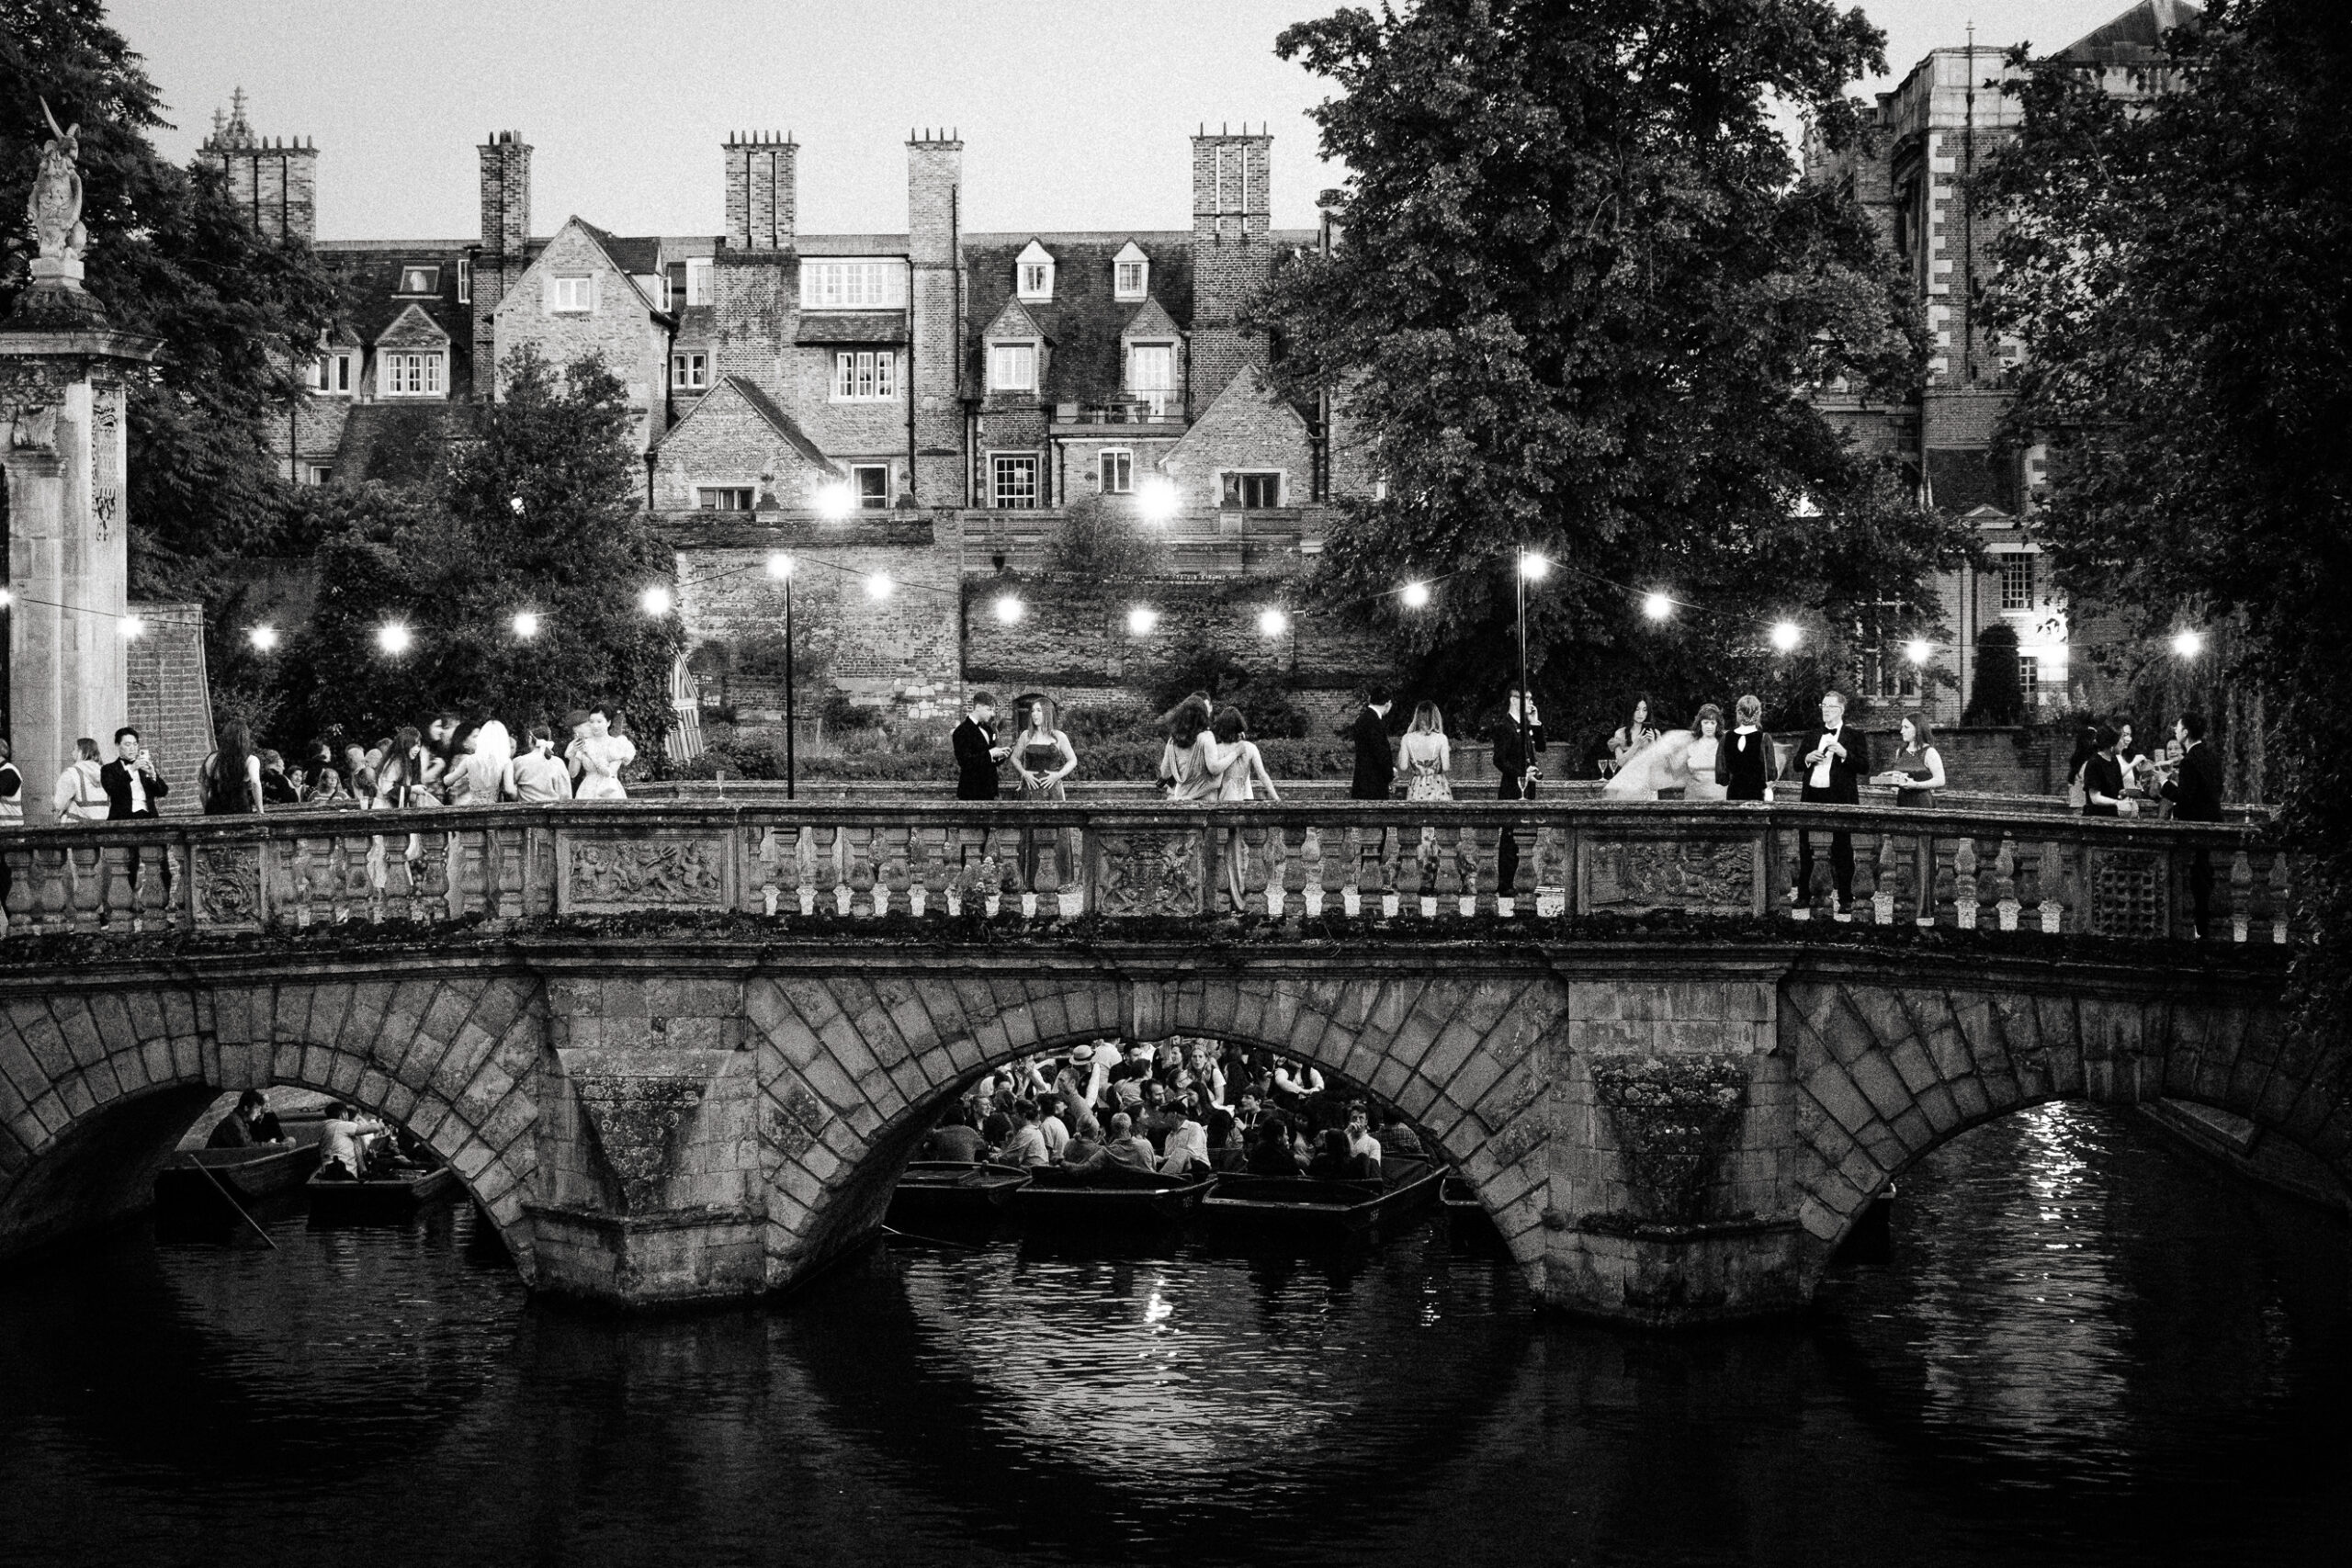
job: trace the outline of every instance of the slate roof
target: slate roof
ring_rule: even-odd
[[[407,248],[373,243],[355,246],[324,241],[314,248],[321,262],[336,280],[341,296],[331,337],[344,343],[346,332],[371,348],[390,327],[413,307],[447,335],[449,358],[447,384],[457,397],[471,395],[472,307],[457,303],[458,264],[468,254],[468,246],[427,243]],[[403,267],[420,265],[440,267],[438,294],[429,297],[396,294]]]
[[[1149,257],[1148,293],[1179,326],[1189,323],[1193,306],[1191,236],[1182,232],[965,236],[963,247],[970,281],[967,324],[967,385],[985,386],[983,335],[1015,296],[1014,260],[1034,238],[1055,255],[1055,296],[1050,303],[1021,302],[1021,306],[1053,347],[1040,400],[1046,403],[1115,401],[1123,393],[1122,333],[1140,309],[1140,302],[1114,299],[1112,260],[1132,239]]]
[[[906,314],[900,311],[862,312],[840,311],[810,311],[800,316],[795,342],[802,345],[899,344],[909,340]]]
[[[617,236],[580,220],[582,227],[600,243],[616,268],[633,276],[652,276],[661,273],[662,243],[662,238],[650,236]]]
[[[2089,64],[2126,64],[2162,59],[2161,34],[2181,27],[2200,27],[2205,17],[2202,9],[2183,0],[2143,0],[2058,52],[2057,58]]]

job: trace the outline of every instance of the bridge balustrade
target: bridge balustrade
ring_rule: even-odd
[[[1231,913],[1227,863],[1238,863],[1244,913],[1281,919],[1368,916],[1436,925],[1496,916],[1539,925],[1569,917],[1672,910],[1700,916],[1830,919],[1830,835],[1849,834],[1855,868],[1848,920],[2154,939],[2188,937],[2199,863],[2210,868],[2211,931],[2236,942],[2286,942],[2297,930],[2294,863],[2261,826],[1789,804],[1570,803],[1430,805],[1317,801],[1197,808],[1163,804],[865,803],[583,803],[389,813],[322,812],[28,829],[0,836],[6,883],[1,940],[51,933],[253,932],[482,917],[492,921],[658,911],[814,917],[1213,918]],[[1803,902],[1789,902],[1802,832],[1815,836],[1814,882]],[[1502,833],[1518,846],[1513,884],[1497,885]]]

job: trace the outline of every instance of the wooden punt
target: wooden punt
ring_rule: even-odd
[[[910,1164],[895,1188],[886,1219],[890,1225],[902,1227],[910,1222],[982,1222],[994,1218],[1006,1203],[1009,1195],[1031,1179],[1025,1168],[985,1162],[916,1161]]]
[[[1364,1180],[1234,1175],[1224,1176],[1202,1203],[1203,1216],[1228,1228],[1354,1235],[1369,1233],[1436,1201],[1444,1176],[1443,1167],[1419,1160],[1396,1160],[1379,1180]]]
[[[1008,1215],[1024,1224],[1094,1224],[1109,1228],[1148,1222],[1179,1223],[1193,1213],[1218,1183],[1216,1175],[1200,1178],[1148,1172],[1129,1167],[1113,1166],[1081,1173],[1054,1167],[1035,1168],[1027,1182],[1012,1192],[1006,1201]]]
[[[225,1212],[222,1190],[241,1206],[297,1189],[318,1166],[320,1151],[316,1142],[283,1145],[176,1151],[156,1175],[154,1196],[159,1209],[191,1215]]]
[[[453,1190],[458,1185],[454,1171],[444,1164],[429,1167],[411,1166],[385,1178],[364,1180],[325,1180],[313,1174],[305,1185],[311,1220],[315,1224],[399,1222],[413,1216],[423,1205]]]

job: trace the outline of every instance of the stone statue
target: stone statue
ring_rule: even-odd
[[[28,212],[41,259],[78,263],[87,242],[86,231],[81,220],[84,198],[83,183],[76,165],[78,152],[78,124],[62,130],[44,99],[41,109],[53,136],[42,148],[28,202]]]

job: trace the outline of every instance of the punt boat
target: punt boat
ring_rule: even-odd
[[[314,1142],[284,1145],[175,1151],[155,1177],[155,1200],[159,1208],[174,1213],[208,1214],[222,1209],[223,1192],[240,1205],[249,1206],[257,1201],[299,1188],[319,1164],[320,1146]]]
[[[1222,1177],[1202,1203],[1203,1217],[1235,1229],[1317,1233],[1331,1235],[1355,1235],[1373,1232],[1436,1201],[1445,1174],[1443,1167],[1419,1159],[1397,1159],[1376,1179],[1340,1179],[1229,1174]]]
[[[1005,1201],[1009,1215],[1025,1224],[1116,1225],[1148,1221],[1179,1223],[1193,1213],[1220,1182],[1216,1175],[1200,1178],[1156,1173],[1116,1165],[1083,1173],[1055,1167],[1035,1168],[1027,1182],[1014,1190]]]
[[[885,1223],[899,1227],[910,1222],[982,1222],[994,1218],[1006,1203],[1009,1195],[1030,1180],[1030,1172],[1021,1168],[985,1162],[917,1161],[910,1163],[893,1192]]]
[[[457,1188],[455,1171],[444,1164],[424,1166],[401,1161],[389,1176],[363,1180],[325,1180],[313,1174],[305,1185],[312,1224],[401,1222],[414,1215],[422,1206]]]

